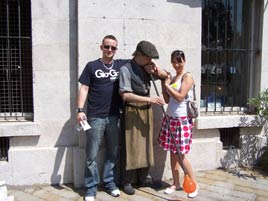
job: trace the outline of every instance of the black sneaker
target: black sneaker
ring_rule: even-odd
[[[127,183],[123,185],[123,190],[126,194],[131,195],[133,195],[135,192],[135,190],[130,183]]]
[[[153,182],[152,178],[146,178],[145,180],[141,181],[139,181],[138,185],[141,187],[152,187],[153,186]]]
[[[151,187],[152,188],[156,190],[160,190],[162,187],[162,182],[160,181],[153,181],[153,183]]]

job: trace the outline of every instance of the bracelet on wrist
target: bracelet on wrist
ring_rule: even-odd
[[[77,108],[76,111],[76,113],[80,113],[84,112],[83,108]]]

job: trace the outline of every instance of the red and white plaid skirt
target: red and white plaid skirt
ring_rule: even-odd
[[[168,151],[172,151],[173,153],[177,153],[177,150],[172,137],[170,134],[170,131],[172,132],[175,139],[175,141],[178,146],[179,152],[182,154],[188,154],[191,149],[192,142],[192,138],[193,122],[191,118],[185,117],[172,117],[166,116],[169,120],[170,126],[170,130],[169,129],[168,125],[167,124],[167,120],[165,116],[163,120],[158,140],[160,145],[164,150]]]

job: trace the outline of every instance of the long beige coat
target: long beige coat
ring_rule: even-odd
[[[153,146],[153,114],[152,109],[150,104],[132,103],[127,103],[125,109],[125,121],[126,157],[126,170],[138,169],[139,168],[149,167],[154,165]]]

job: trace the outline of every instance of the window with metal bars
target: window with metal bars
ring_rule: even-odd
[[[0,161],[8,161],[8,157],[9,143],[9,138],[7,137],[0,137]]]
[[[32,65],[32,50],[31,27],[31,0],[0,0],[0,120],[22,120],[20,119],[32,120],[33,116],[33,112]]]
[[[220,139],[223,145],[223,149],[230,149],[239,148],[240,144],[239,145],[240,133],[240,129],[236,127],[232,128],[221,128],[220,131]]]
[[[251,93],[251,89],[254,82],[254,73],[253,69],[258,67],[255,60],[259,50],[259,40],[261,12],[260,11],[262,1],[242,0],[202,0],[202,55],[201,78],[201,98],[200,102],[201,112],[209,113],[240,112],[245,112],[247,109],[247,101]]]

